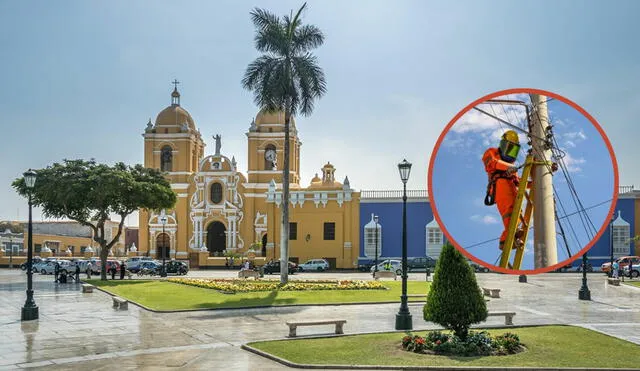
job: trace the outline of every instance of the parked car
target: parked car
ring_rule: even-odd
[[[627,276],[632,278],[636,278],[640,276],[640,264],[636,265],[634,260],[633,265],[628,265],[624,266],[623,271],[624,276]]]
[[[487,273],[491,271],[486,267],[480,265],[472,261],[469,261],[470,266],[471,265],[475,272],[478,272]]]
[[[59,264],[59,273],[69,273],[75,271],[75,265],[71,261],[65,260],[50,260],[45,264],[40,266],[40,274],[55,274],[55,268],[56,264]]]
[[[304,263],[299,265],[299,271],[319,271],[321,272],[329,269],[330,266],[328,262],[324,259],[311,259]]]
[[[151,275],[156,275],[160,273],[160,270],[162,266],[162,264],[158,262],[152,260],[150,261],[142,261],[139,266],[137,272],[140,275],[148,274]]]
[[[621,270],[624,270],[624,267],[628,265],[631,261],[634,265],[640,265],[640,257],[638,256],[624,256],[613,260],[618,262]],[[608,274],[610,270],[611,263],[610,262],[606,262],[601,265],[601,271]]]
[[[432,272],[435,267],[437,261],[433,258],[426,256],[428,257],[418,257],[407,260],[407,267],[409,272],[417,270],[426,270],[428,267]]]
[[[280,261],[278,260],[273,260],[264,265],[263,270],[265,274],[280,273],[281,268],[280,265]],[[290,261],[288,263],[289,274],[294,274],[297,270],[298,272],[298,266],[294,263]]]
[[[168,274],[172,274],[185,275],[188,273],[188,266],[185,262],[181,261],[172,260],[166,262],[166,271]]]
[[[390,262],[392,266],[392,271],[395,271],[397,275],[401,275],[402,273],[402,265],[401,261],[397,260],[390,260],[388,259],[378,264],[377,269],[378,271],[382,271],[386,270],[384,265]],[[373,273],[375,269],[375,265],[370,268],[370,272]]]
[[[360,261],[358,265],[358,270],[362,272],[368,272],[374,264],[374,262],[372,261]]]
[[[34,267],[43,260],[40,256],[33,256],[32,259],[32,263],[33,267]],[[21,264],[20,263],[20,268],[25,271],[26,271],[27,267],[27,261],[26,261]]]
[[[125,263],[126,265],[126,269],[133,273],[137,273],[139,269],[140,265],[143,261],[152,261],[154,260],[150,257],[140,256],[136,257],[132,257],[128,259]]]

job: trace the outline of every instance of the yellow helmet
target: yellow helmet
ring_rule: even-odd
[[[519,137],[517,133],[512,130],[507,130],[503,135],[500,142],[499,146],[499,150],[502,160],[511,163],[515,162],[517,158],[520,148]]]
[[[513,130],[508,130],[503,134],[502,139],[504,139],[510,142],[517,144],[519,144],[519,137],[517,133]]]

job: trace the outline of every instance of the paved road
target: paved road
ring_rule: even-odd
[[[25,276],[21,271],[0,270],[0,366],[0,370],[33,367],[51,370],[176,369],[282,369],[286,367],[241,350],[238,346],[246,341],[282,338],[288,333],[284,321],[297,319],[340,317],[347,320],[346,333],[392,331],[399,304],[277,308],[196,312],[165,314],[148,312],[130,304],[129,311],[116,311],[111,308],[111,298],[104,293],[82,294],[78,284],[55,285],[51,276],[35,276],[36,301],[40,308],[40,320],[34,323],[20,323],[20,308],[25,300]],[[501,298],[490,300],[489,311],[511,310],[516,312],[515,324],[574,324],[590,328],[640,344],[640,289],[623,286],[607,287],[601,274],[589,275],[593,301],[585,302],[577,300],[577,292],[582,282],[578,274],[548,274],[529,277],[529,283],[519,283],[516,276],[488,273],[476,275],[482,286],[502,288]],[[304,273],[293,277],[308,278],[348,278],[371,279],[366,273]],[[437,328],[421,319],[422,304],[410,304],[415,329]],[[190,273],[191,276],[233,277],[234,271],[200,271]],[[302,335],[333,330],[329,328],[301,328],[298,332]],[[499,326],[504,322],[502,318],[490,317],[484,325]],[[423,274],[410,274],[410,279],[424,280]]]

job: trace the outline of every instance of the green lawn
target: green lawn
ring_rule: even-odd
[[[202,288],[180,284],[153,280],[120,280],[111,281],[89,280],[88,282],[114,294],[155,310],[207,309],[216,308],[230,308],[264,306],[272,306],[298,304],[329,304],[367,302],[399,302],[401,293],[401,281],[384,281],[383,284],[390,290],[337,290],[293,291],[276,291],[223,294],[211,289]],[[429,282],[408,281],[408,294],[418,294],[428,292]],[[419,298],[409,298],[410,301],[419,301]]]
[[[640,281],[625,281],[624,283],[628,285],[629,285],[633,286],[638,287],[640,288]]]
[[[567,326],[547,326],[540,327],[505,329],[488,331],[494,335],[508,331],[517,333],[522,343],[527,347],[526,351],[515,355],[479,357],[457,357],[416,354],[402,350],[400,343],[403,333],[391,333],[349,336],[332,338],[274,341],[249,343],[250,346],[296,363],[309,364],[367,365],[418,366],[479,366],[560,367],[637,367],[640,356],[640,346],[586,329]],[[424,335],[423,331],[415,334]]]

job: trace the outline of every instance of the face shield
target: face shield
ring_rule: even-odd
[[[499,145],[500,153],[504,160],[508,162],[515,162],[517,158],[520,149],[520,145],[503,139],[501,140]]]

